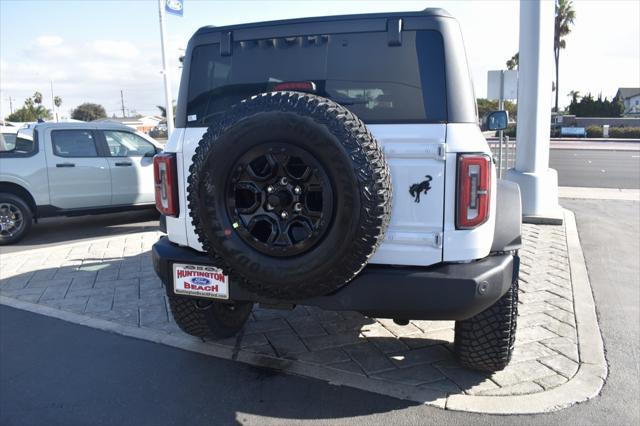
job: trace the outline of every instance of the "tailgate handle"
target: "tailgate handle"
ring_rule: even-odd
[[[130,166],[133,164],[130,162],[117,162],[116,161],[115,166]]]
[[[73,163],[60,163],[56,164],[56,167],[60,168],[69,167],[75,167],[75,164]]]

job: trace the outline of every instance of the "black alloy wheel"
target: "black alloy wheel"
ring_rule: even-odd
[[[266,143],[251,148],[235,163],[227,189],[227,210],[234,229],[246,243],[260,252],[274,256],[294,256],[308,251],[320,241],[330,225],[333,212],[333,193],[331,184],[323,166],[307,151],[295,145],[284,142]]]

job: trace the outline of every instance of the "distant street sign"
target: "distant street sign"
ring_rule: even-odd
[[[518,74],[517,70],[493,70],[488,72],[487,98],[491,100],[499,100],[501,97],[501,84],[502,86],[502,99],[511,100],[517,99],[517,85]]]

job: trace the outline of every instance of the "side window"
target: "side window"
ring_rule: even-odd
[[[53,151],[55,155],[62,157],[96,157],[98,156],[96,147],[95,138],[92,131],[88,130],[56,130],[51,132]]]
[[[14,133],[0,133],[0,152],[7,152],[12,151],[15,149],[16,143],[16,134]]]
[[[151,154],[155,154],[155,147],[150,143],[141,137],[133,133],[121,131],[104,131],[104,135],[110,152],[110,156],[115,157],[130,157],[143,156]]]

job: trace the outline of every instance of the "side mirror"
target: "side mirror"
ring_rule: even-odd
[[[486,124],[487,130],[503,130],[507,128],[508,124],[508,112],[504,110],[500,110],[498,111],[494,111],[489,114],[486,119]]]

